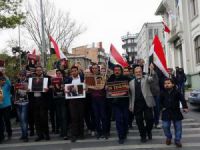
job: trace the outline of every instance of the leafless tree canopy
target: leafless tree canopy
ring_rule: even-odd
[[[49,40],[48,38],[50,34],[56,41],[61,48],[67,50],[76,37],[77,37],[82,33],[83,33],[85,29],[75,21],[70,18],[70,14],[68,11],[67,13],[60,10],[55,7],[54,3],[47,1],[49,0],[44,0],[43,2],[45,18],[45,25],[46,41],[49,46]],[[29,33],[31,37],[35,42],[40,50],[42,41],[41,28],[40,7],[40,1],[36,0],[35,4],[31,4],[29,3],[27,7],[27,12],[28,12],[25,24],[25,27]]]

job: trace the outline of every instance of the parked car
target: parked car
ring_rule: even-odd
[[[190,104],[196,106],[200,106],[200,89],[196,89],[198,90],[193,90],[190,94],[188,98]]]

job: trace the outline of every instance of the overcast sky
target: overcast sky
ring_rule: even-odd
[[[141,30],[142,26],[145,22],[154,22],[161,21],[161,17],[153,15],[155,12],[161,1],[162,0],[54,0],[55,5],[61,9],[70,12],[71,18],[75,19],[79,24],[83,24],[87,29],[80,37],[76,39],[72,47],[75,47],[87,44],[91,44],[92,42],[96,42],[103,41],[103,46],[108,53],[109,49],[110,43],[113,43],[118,50],[122,53],[123,51],[121,47],[122,43],[121,36],[126,35],[127,32],[133,33],[137,33]],[[17,36],[17,30],[11,30],[10,32],[0,31],[0,45],[4,47],[5,45],[5,41],[14,36]]]

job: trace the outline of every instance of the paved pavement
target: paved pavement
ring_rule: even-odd
[[[118,140],[114,122],[112,122],[111,135],[110,139],[101,139],[97,140],[96,138],[86,134],[85,140],[79,140],[75,143],[71,143],[69,140],[65,141],[56,134],[51,134],[51,140],[49,141],[34,142],[35,137],[30,137],[29,142],[25,143],[19,140],[20,134],[20,130],[18,126],[13,129],[13,136],[10,141],[6,141],[2,144],[0,144],[0,150],[132,150],[136,149],[147,150],[147,149],[152,150],[157,150],[164,149],[173,150],[177,149],[174,144],[167,146],[165,144],[165,137],[162,129],[153,129],[153,139],[144,144],[140,142],[139,134],[136,126],[134,121],[134,128],[128,132],[129,134],[125,144],[121,145],[116,141]],[[190,106],[190,113],[184,114],[185,118],[183,121],[183,137],[182,141],[183,145],[183,150],[200,150],[200,116],[199,118],[200,113],[200,109],[196,107]],[[186,100],[189,93],[186,91]]]
[[[65,141],[57,135],[55,134],[51,134],[51,140],[49,141],[34,142],[35,137],[30,137],[30,141],[27,143],[23,143],[23,142],[19,140],[20,135],[20,131],[19,128],[14,128],[13,131],[13,135],[12,140],[8,141],[6,141],[2,144],[0,144],[0,149],[3,150],[127,150],[132,149],[130,150],[139,149],[150,149],[154,150],[165,149],[176,149],[175,145],[173,143],[171,146],[167,146],[163,143],[165,143],[165,137],[164,137],[162,129],[154,129],[153,132],[153,140],[146,142],[148,143],[142,144],[140,141],[140,139],[138,131],[136,126],[134,122],[134,128],[129,133],[128,138],[124,145],[119,145],[117,141],[117,134],[115,128],[114,122],[112,122],[111,138],[107,139],[102,139],[98,140],[94,137],[88,136],[87,134],[85,139],[83,140],[79,140],[75,143],[71,143],[69,140]],[[196,120],[192,118],[189,114],[185,115],[186,119],[183,122],[183,148],[181,149],[199,150],[200,148],[200,120]]]

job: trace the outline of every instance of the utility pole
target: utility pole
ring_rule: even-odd
[[[18,26],[18,35],[19,37],[18,38],[19,42],[18,40],[19,44],[18,42],[19,46],[19,53],[20,67],[20,71],[22,68],[22,64],[21,51],[22,53],[21,48],[21,41],[20,28],[20,23]]]
[[[45,34],[44,21],[44,17],[43,4],[42,0],[40,0],[40,4],[41,14],[41,22],[42,36],[42,41],[41,56],[41,64],[44,69],[46,67],[45,63],[46,65],[46,58],[45,60],[46,56],[45,58],[46,51],[46,47]]]

